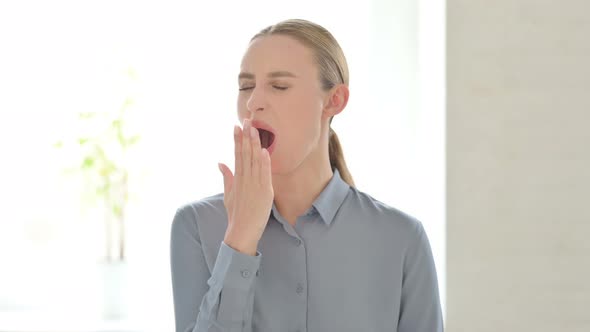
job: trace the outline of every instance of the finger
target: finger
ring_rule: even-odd
[[[234,132],[235,154],[235,176],[241,175],[243,171],[242,168],[242,158],[241,154],[242,148],[242,142],[241,135],[242,137],[241,129],[238,125],[234,125]]]
[[[271,164],[271,161],[270,156],[267,149],[263,148],[260,152],[260,168],[259,172],[260,176],[260,181],[261,185],[267,187],[272,185]]]
[[[220,163],[218,163],[219,168],[223,176],[224,186],[224,195],[228,196],[231,191],[231,187],[233,180],[233,176],[230,169],[224,164]]]
[[[259,135],[258,130],[254,127],[249,127],[251,128],[250,132],[251,136],[250,135],[251,140],[252,150],[252,175],[257,181],[260,174],[260,167],[259,162],[260,164],[261,148],[261,144]]]
[[[242,175],[245,177],[251,177],[251,156],[252,152],[251,150],[250,127],[249,119],[245,119],[243,124],[242,147],[241,151],[242,153]]]

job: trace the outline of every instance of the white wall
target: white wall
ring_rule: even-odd
[[[583,0],[572,1],[506,0],[448,0],[448,37],[447,186],[448,200],[447,211],[448,331],[590,331],[590,15],[590,2]]]

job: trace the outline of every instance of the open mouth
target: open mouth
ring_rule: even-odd
[[[258,128],[259,135],[262,149],[263,148],[267,148],[267,149],[273,144],[275,137],[275,135],[271,132],[261,128]]]

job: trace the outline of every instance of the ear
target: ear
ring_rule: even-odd
[[[347,86],[343,84],[337,84],[331,89],[327,95],[327,99],[325,103],[324,109],[324,113],[326,117],[330,117],[340,113],[346,106],[348,101],[349,95],[349,90]]]

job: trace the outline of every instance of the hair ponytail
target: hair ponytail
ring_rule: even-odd
[[[337,169],[339,172],[342,179],[348,184],[352,187],[355,187],[354,181],[346,164],[343,154],[341,145],[337,136],[334,130],[330,126],[329,139],[329,157],[332,170]]]

